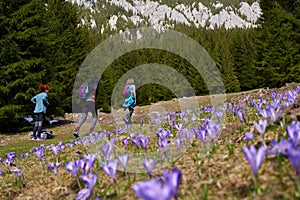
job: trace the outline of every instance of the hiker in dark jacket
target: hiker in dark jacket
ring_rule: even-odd
[[[88,112],[91,112],[93,117],[91,123],[90,129],[89,131],[90,133],[94,132],[94,129],[96,125],[98,118],[97,112],[95,107],[96,95],[98,83],[98,79],[99,78],[95,77],[88,83],[88,92],[87,97],[82,103],[82,113],[81,117],[78,122],[73,133],[73,134],[77,139],[79,136],[79,131],[82,125],[86,120],[88,115]]]
[[[31,103],[32,101],[35,105],[34,113],[35,115],[35,123],[33,131],[33,138],[32,136],[31,140],[42,140],[41,138],[41,134],[42,126],[46,112],[48,104],[49,106],[48,95],[49,87],[46,85],[41,84],[39,87],[39,88],[41,91],[41,93],[40,93],[35,96],[31,98]]]

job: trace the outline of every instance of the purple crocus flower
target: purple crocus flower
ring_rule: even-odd
[[[259,115],[260,113],[267,121],[268,122],[269,122],[271,113],[270,109],[266,108],[267,109],[260,109]]]
[[[46,164],[46,166],[49,170],[51,172],[55,174],[57,174],[57,173],[60,168],[59,169],[60,163],[57,162],[55,163],[46,162],[45,166]]]
[[[150,140],[149,138],[148,138],[143,137],[139,138],[139,143],[145,150]]]
[[[254,122],[254,124],[253,122],[254,126],[261,135],[263,139],[264,138],[264,134],[267,126],[267,120],[263,120],[261,119],[260,118],[259,123]]]
[[[253,139],[254,138],[254,134],[250,132],[246,132],[244,138],[242,139],[248,141]]]
[[[4,173],[4,172],[1,168],[0,170],[0,175],[3,175]]]
[[[113,146],[110,144],[107,144],[100,146],[100,150],[101,150],[106,160],[109,160],[111,156],[113,150]]]
[[[133,185],[132,188],[134,192],[140,199],[147,200],[170,200],[172,197],[172,192],[170,186],[167,184],[161,184],[159,179],[151,179],[151,180],[139,182],[139,183]]]
[[[172,132],[168,129],[161,129],[156,133],[159,138],[167,138],[170,134]]]
[[[182,128],[183,126],[183,123],[178,123],[180,124],[175,124],[174,128],[175,127],[179,132]]]
[[[10,152],[6,154],[6,158],[11,162],[14,162],[12,161],[16,160],[16,153],[14,152]]]
[[[235,116],[237,116],[242,123],[246,121],[245,118],[245,113],[244,109],[240,108],[241,107],[236,107],[235,109],[234,107],[234,112]]]
[[[128,141],[125,137],[123,140],[122,138],[122,144],[125,148],[128,144]]]
[[[126,170],[126,166],[129,158],[129,155],[128,154],[124,154],[124,155],[118,157],[118,160],[121,165],[122,165],[125,170]]]
[[[287,150],[291,148],[294,145],[291,142],[283,138],[280,141],[280,142],[273,141],[272,143],[271,150],[270,149],[269,154],[278,154],[287,155]]]
[[[94,164],[96,160],[96,156],[98,155],[94,154],[86,154],[88,155],[84,155],[83,162],[83,166],[81,166],[79,165],[81,169],[83,174],[89,174],[90,171],[94,165]]]
[[[103,162],[104,163],[102,163],[100,168],[108,175],[113,179],[115,180],[116,173],[118,168],[118,161],[116,160],[112,160],[108,161],[108,164],[107,164]]]
[[[58,156],[59,146],[54,146],[56,145],[52,144],[50,145],[51,149],[56,156]]]
[[[14,168],[11,170],[11,173],[13,173],[19,178],[21,178],[23,173],[24,172],[16,167],[12,167]]]
[[[181,149],[183,144],[183,139],[181,138],[176,138],[175,141],[174,141],[178,148]]]
[[[86,187],[92,191],[96,183],[98,176],[98,174],[97,173],[93,174],[95,173],[90,173],[86,175],[82,175],[82,180]]]
[[[151,178],[151,174],[154,168],[155,168],[156,162],[155,160],[149,159],[144,159],[143,161],[143,165],[145,170],[150,178]]]
[[[80,190],[76,197],[76,200],[88,200],[90,196],[92,191],[88,188],[84,188]]]
[[[175,197],[176,200],[178,196],[178,192],[179,186],[181,182],[182,175],[182,171],[175,167],[176,168],[173,168],[170,174],[166,171],[168,170],[163,170],[164,177],[160,177],[163,179],[164,184],[168,184],[171,190],[171,193],[173,197]]]
[[[136,138],[131,138],[131,140],[132,144],[136,146],[137,149],[139,146],[139,140]]]
[[[276,122],[278,118],[282,115],[283,111],[283,109],[277,108],[278,109],[270,108],[271,117],[273,122]]]
[[[290,162],[294,168],[297,174],[298,175],[299,175],[300,169],[300,147],[294,147],[294,146],[290,148],[287,151],[287,155]]]
[[[74,161],[71,161],[66,163],[65,166],[67,170],[68,171],[75,176],[78,176],[78,168],[79,170],[78,160]]]
[[[166,151],[166,150],[170,142],[167,138],[159,138],[159,140],[157,142],[158,146],[164,150],[162,151]]]
[[[44,155],[44,146],[40,145],[39,147],[34,147],[34,152],[36,156],[37,156],[40,161]]]
[[[198,128],[194,128],[192,129],[194,133],[196,138],[200,138],[200,139],[204,144],[206,137],[206,133],[207,133],[206,129]]]
[[[287,133],[289,137],[289,138],[292,142],[295,145],[293,146],[297,146],[299,144],[300,138],[300,122],[292,121],[292,123],[287,128]]]
[[[11,162],[7,159],[5,159],[3,163],[4,163],[6,167],[10,166],[11,164]]]
[[[207,133],[209,137],[213,140],[216,136],[218,133],[220,129],[220,123],[216,122],[213,120],[209,120],[206,127]]]
[[[21,154],[20,157],[23,158],[28,158],[29,157],[29,153],[23,153],[25,154]]]
[[[266,154],[267,148],[266,146],[261,146],[258,150],[258,152],[255,148],[254,145],[250,145],[250,146],[249,150],[245,145],[243,148],[243,152],[246,158],[252,169],[252,171],[256,179],[258,172],[258,170],[264,159]]]

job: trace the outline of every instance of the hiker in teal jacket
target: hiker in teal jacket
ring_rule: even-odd
[[[42,126],[45,114],[46,114],[47,106],[49,105],[48,96],[49,87],[46,85],[41,84],[39,87],[39,88],[41,91],[41,93],[40,93],[35,96],[31,98],[31,103],[32,101],[35,105],[34,113],[35,115],[35,125],[33,131],[33,138],[32,136],[31,140],[41,140],[41,134]]]
[[[134,80],[132,79],[128,79],[126,82],[126,86],[129,86],[129,93],[130,93],[129,97],[125,98],[124,99],[123,107],[125,111],[128,108],[129,111],[123,119],[124,120],[126,124],[133,124],[132,120],[131,119],[134,109],[134,108],[136,105],[136,96]]]

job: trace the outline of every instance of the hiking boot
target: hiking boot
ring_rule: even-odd
[[[94,128],[92,126],[89,131],[89,133],[93,133],[94,132]]]
[[[127,125],[129,123],[127,119],[128,118],[123,118],[123,120]]]
[[[74,137],[77,138],[79,137],[79,133],[76,131],[74,132],[73,133]]]
[[[128,121],[128,124],[134,124],[133,120],[132,122],[130,118]]]

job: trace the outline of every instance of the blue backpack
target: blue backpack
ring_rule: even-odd
[[[124,98],[126,98],[130,97],[131,93],[130,94],[130,89],[131,89],[129,85],[126,85],[123,90],[122,94]]]
[[[79,86],[78,91],[78,97],[82,100],[86,100],[88,97],[89,90],[88,87],[88,83],[83,83]]]

